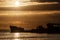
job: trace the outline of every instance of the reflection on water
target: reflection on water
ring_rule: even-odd
[[[21,40],[19,39],[13,39],[16,40]]]
[[[47,40],[48,38],[47,39],[47,34],[42,34],[30,33],[0,33],[0,40]]]
[[[30,33],[0,33],[0,40],[60,40],[60,34],[44,34],[46,33],[42,34]]]
[[[20,36],[19,33],[15,33],[14,36],[15,37],[19,37]]]

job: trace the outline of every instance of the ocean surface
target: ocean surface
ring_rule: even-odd
[[[0,40],[60,40],[60,34],[50,34],[42,33],[44,34],[32,33],[16,33],[4,32],[0,32]]]

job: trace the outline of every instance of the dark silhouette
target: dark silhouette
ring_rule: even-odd
[[[15,26],[10,26],[11,32],[23,32],[24,30],[24,28],[19,27],[19,28]]]
[[[24,28],[19,27],[19,28],[15,26],[10,26],[11,32],[27,32],[38,33],[45,33],[45,29],[41,26],[39,26],[35,29],[29,30],[24,30]]]
[[[48,26],[47,31],[47,33],[60,33],[60,24],[52,23],[48,23],[47,26]]]
[[[38,33],[45,33],[45,30],[42,26],[38,26],[36,29],[32,29],[31,32],[32,32],[35,33],[33,32]]]
[[[38,26],[36,30],[37,30],[38,33],[45,33],[46,31],[46,29],[41,26]]]
[[[24,28],[14,26],[10,26],[11,32],[24,32],[37,33],[60,33],[60,24],[54,23],[48,23],[47,26],[47,28],[44,28],[40,25],[36,27],[38,28],[29,30],[24,30]]]

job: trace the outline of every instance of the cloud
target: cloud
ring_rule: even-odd
[[[49,11],[56,10],[60,10],[60,4],[42,4],[40,5],[33,5],[27,6],[19,7],[19,9],[13,7],[9,7],[1,8],[0,6],[0,11],[39,11],[37,10],[42,11],[46,11],[51,10]]]
[[[60,23],[60,13],[54,12],[50,14],[50,12],[44,12],[44,13],[39,11],[39,12],[38,11],[37,12],[35,11],[33,12],[33,11],[30,11],[31,13],[35,15],[27,15],[27,16],[23,16],[21,17],[21,16],[19,16],[17,17],[15,16],[13,17],[13,16],[10,16],[8,15],[8,16],[0,16],[0,18],[1,20],[0,20],[0,27],[3,28],[5,27],[9,28],[9,27],[13,23],[13,24],[18,24],[20,26],[29,29],[37,27],[38,25],[43,25],[47,23],[49,23],[52,22],[53,24],[54,22]],[[35,14],[35,13],[39,13],[39,14]],[[46,13],[44,14],[44,13]],[[42,13],[43,13],[43,14]],[[8,16],[9,16],[9,17]]]
[[[60,0],[30,0],[33,2],[60,2]]]

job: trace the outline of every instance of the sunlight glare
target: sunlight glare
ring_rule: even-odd
[[[19,37],[20,36],[19,33],[15,33],[14,36],[15,37]]]
[[[17,8],[20,4],[21,3],[17,0],[15,3],[15,4]]]
[[[19,39],[13,39],[16,40],[21,40]]]

